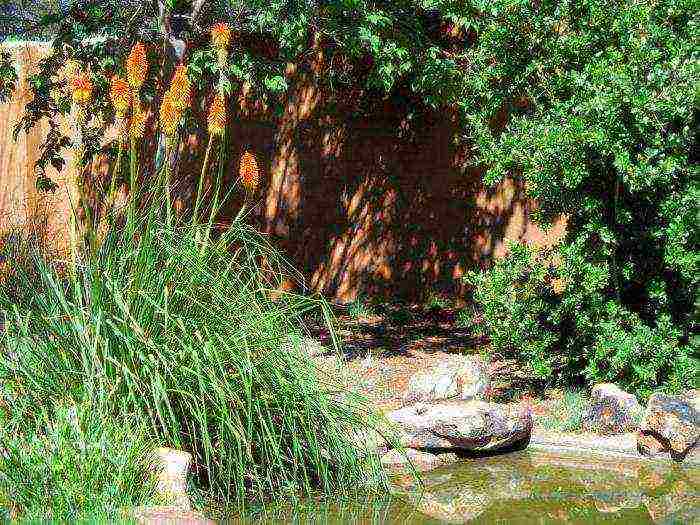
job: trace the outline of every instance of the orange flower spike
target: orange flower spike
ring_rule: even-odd
[[[138,91],[143,84],[147,75],[148,65],[144,43],[138,42],[132,48],[126,61],[127,79],[129,84],[134,90]]]
[[[127,112],[131,103],[131,96],[128,82],[122,78],[114,75],[111,80],[110,96],[116,115],[117,119],[123,119]]]
[[[147,118],[147,113],[140,106],[135,104],[133,113],[130,122],[129,133],[131,138],[135,140],[140,139],[144,137],[145,133]]]
[[[216,51],[218,64],[222,71],[225,67],[228,55],[228,48],[230,44],[231,36],[231,31],[228,24],[221,22],[214,25],[211,30],[211,37],[212,45]]]
[[[217,93],[214,98],[210,107],[208,118],[208,125],[209,133],[213,136],[222,136],[225,130],[227,119],[227,112],[224,97],[219,93]]]
[[[168,138],[171,138],[175,136],[180,117],[180,113],[174,103],[171,97],[171,93],[167,91],[161,103],[159,116],[160,118],[160,123],[163,131]]]
[[[86,106],[90,101],[93,91],[93,84],[88,74],[84,72],[76,73],[71,81],[72,95],[73,101],[79,106]]]
[[[211,36],[212,46],[217,49],[226,49],[229,47],[231,38],[231,30],[227,24],[223,22],[220,22],[211,27]]]
[[[187,75],[187,67],[184,65],[178,65],[173,76],[169,90],[171,99],[176,108],[181,112],[189,106],[191,94],[191,83]]]
[[[259,171],[256,159],[254,155],[248,151],[245,151],[242,156],[240,162],[239,174],[241,179],[242,184],[247,191],[252,192],[257,188],[259,181]]]

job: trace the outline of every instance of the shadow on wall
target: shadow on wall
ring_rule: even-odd
[[[464,152],[454,145],[455,124],[452,115],[430,111],[405,94],[397,93],[387,102],[376,105],[372,111],[355,118],[351,117],[353,108],[338,101],[353,99],[349,94],[335,98],[322,97],[326,102],[297,127],[295,143],[302,196],[298,220],[287,236],[287,251],[308,276],[312,287],[343,302],[351,300],[359,293],[410,300],[421,300],[433,290],[462,295],[466,292],[459,278],[470,268],[489,266],[494,258],[505,254],[505,238],[549,245],[564,231],[562,223],[546,234],[528,220],[531,207],[520,184],[510,179],[494,189],[484,188],[479,171],[464,170]]]
[[[566,226],[562,220],[551,232],[542,232],[528,219],[532,204],[524,196],[520,185],[510,179],[494,189],[484,188],[479,170],[464,170],[465,153],[452,142],[456,129],[454,114],[427,109],[401,88],[387,101],[357,87],[332,92],[318,84],[314,69],[323,67],[323,53],[319,51],[306,63],[287,65],[288,90],[277,113],[252,96],[245,85],[230,107],[222,195],[234,188],[217,222],[224,225],[236,215],[242,203],[242,191],[235,187],[241,153],[246,150],[255,153],[261,172],[261,184],[249,220],[272,239],[304,273],[310,287],[342,302],[353,300],[359,293],[408,300],[421,300],[431,291],[464,294],[460,278],[469,268],[485,267],[504,252],[505,238],[549,245],[559,239]],[[39,128],[26,137],[20,134],[21,155],[12,154],[11,128],[21,113],[21,93],[6,107],[0,107],[0,152],[11,152],[0,159],[0,188],[16,187],[12,201],[30,204],[23,222],[37,224],[40,215],[53,233],[66,232],[68,201],[68,167],[58,176],[59,192],[47,197],[35,193],[33,167],[46,126]],[[177,206],[186,211],[192,203],[208,138],[202,130],[190,130],[180,149],[181,166],[175,192]],[[41,52],[24,48],[16,56],[24,72],[31,70]],[[197,93],[194,121],[205,122],[207,93]],[[105,185],[110,173],[104,155],[91,166]],[[9,198],[3,195],[1,216],[21,216],[11,209]],[[205,186],[210,198],[213,191],[211,178]],[[143,151],[144,158],[153,158],[154,151]],[[216,170],[216,161],[212,161],[212,175]]]

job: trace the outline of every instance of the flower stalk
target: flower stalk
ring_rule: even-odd
[[[82,178],[82,171],[85,149],[83,134],[87,121],[87,107],[91,100],[94,88],[92,81],[88,72],[84,71],[77,71],[71,75],[70,83],[72,100],[75,110],[75,122],[74,133],[75,137],[73,169],[74,173],[71,187],[75,189],[71,192],[74,197],[71,201],[73,209],[70,215],[70,240],[71,266],[74,272],[76,270],[80,236],[77,213],[82,206],[85,210],[86,216],[86,235],[89,235],[92,223]]]
[[[131,89],[132,113],[129,132],[130,173],[129,188],[131,196],[129,204],[128,223],[133,226],[135,211],[138,204],[137,190],[139,161],[137,144],[143,136],[145,131],[146,114],[140,103],[140,90],[145,81],[148,71],[148,64],[145,45],[138,41],[131,49],[126,61],[127,82]]]
[[[215,138],[224,136],[227,120],[227,114],[225,100],[223,94],[218,92],[215,96],[210,107],[207,120],[209,135],[209,139],[205,154],[198,186],[195,204],[193,219],[196,222],[198,218],[198,212],[202,196],[203,182],[207,174],[210,152]]]

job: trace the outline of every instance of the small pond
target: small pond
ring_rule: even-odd
[[[603,523],[642,524],[646,523],[683,524],[700,523],[700,465],[677,465],[665,462],[557,454],[534,451],[522,451],[495,457],[471,459],[421,475],[422,488],[409,476],[400,476],[395,479],[397,494],[391,497],[315,504],[294,511],[281,509],[266,513],[267,517],[246,521],[261,523],[351,523],[414,524],[467,523],[536,524],[559,523],[595,524]]]

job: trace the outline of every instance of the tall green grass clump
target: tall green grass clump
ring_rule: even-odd
[[[0,460],[0,519],[20,518],[26,522],[40,522],[48,519],[53,522],[70,523],[90,521],[104,522],[126,520],[124,509],[152,501],[154,482],[147,462],[153,445],[143,424],[128,418],[105,416],[97,407],[81,406],[57,406],[50,410],[30,406],[21,399],[16,399],[11,410],[18,418],[6,414],[0,417],[0,442],[3,450]],[[24,420],[29,409],[39,412],[32,418]]]
[[[62,272],[40,253],[33,253],[31,270],[17,268],[11,286],[0,286],[0,306],[6,325],[0,348],[5,355],[0,364],[0,383],[10,397],[22,399],[22,407],[40,406],[39,412],[24,410],[15,426],[32,436],[49,435],[47,422],[56,419],[67,405],[98,407],[107,426],[125,418],[147,428],[145,436],[161,445],[187,450],[194,455],[194,484],[219,508],[239,507],[250,502],[296,495],[344,492],[383,478],[375,457],[368,459],[354,444],[353,435],[374,422],[360,399],[346,396],[342,403],[333,396],[341,388],[319,372],[310,358],[289,342],[302,333],[301,316],[317,308],[330,315],[321,301],[291,294],[274,301],[270,293],[292,270],[263,237],[238,220],[215,240],[197,224],[169,224],[160,220],[162,213],[153,208],[133,227],[112,228],[96,251],[81,258],[73,270]]]

